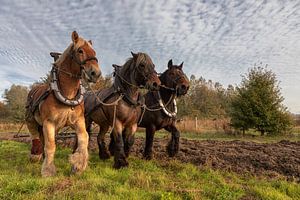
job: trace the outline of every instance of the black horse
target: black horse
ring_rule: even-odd
[[[189,88],[189,81],[187,77],[182,70],[183,64],[177,65],[173,65],[172,60],[168,61],[168,69],[163,73],[159,77],[161,84],[159,91],[150,91],[145,94],[145,102],[146,106],[144,114],[141,114],[140,121],[138,125],[140,127],[146,128],[146,143],[143,155],[145,159],[149,160],[152,159],[153,154],[152,151],[153,141],[155,132],[163,128],[168,131],[172,133],[172,136],[167,147],[167,151],[170,157],[174,156],[178,153],[179,149],[179,143],[180,133],[176,127],[176,116],[177,110],[175,98],[186,94]],[[114,149],[114,140],[111,140],[109,147],[111,153]],[[133,141],[134,137],[129,140]]]

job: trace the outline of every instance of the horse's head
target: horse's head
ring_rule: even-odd
[[[152,61],[150,57],[147,54],[143,53],[135,53],[131,52],[132,56],[133,56],[132,60],[134,68],[132,69],[133,71],[134,78],[137,85],[141,86],[145,86],[147,88],[151,90],[158,90],[161,83],[159,77],[158,79],[157,73],[155,70],[155,66]]]
[[[170,88],[172,88],[176,90],[177,97],[178,96],[185,95],[187,92],[189,88],[189,80],[185,74],[182,69],[183,65],[183,61],[180,65],[173,65],[172,58],[168,63],[168,68],[161,76],[161,80],[164,85]]]
[[[72,36],[73,46],[72,51],[70,56],[79,66],[83,71],[83,75],[86,80],[90,82],[94,82],[95,83],[101,75],[101,72],[99,66],[98,61],[96,57],[96,53],[92,46],[92,44],[91,40],[87,41],[79,36],[77,32],[73,30]]]

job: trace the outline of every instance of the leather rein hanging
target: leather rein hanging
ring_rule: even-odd
[[[72,54],[69,54],[70,58],[77,63],[80,67],[80,74],[74,74],[70,72],[58,68],[54,63],[51,72],[51,78],[50,87],[54,94],[57,99],[58,100],[62,103],[68,106],[76,106],[82,103],[84,99],[83,94],[84,96],[85,90],[85,89],[82,84],[82,81],[81,81],[83,73],[85,73],[84,66],[88,61],[94,60],[98,63],[98,59],[95,57],[90,57],[86,59],[81,62],[77,60],[78,59],[74,56],[74,52],[73,50]],[[60,72],[61,72],[68,75],[73,78],[79,79],[79,88],[77,92],[77,95],[72,99],[70,99],[64,96],[61,92],[59,85],[58,74]],[[50,55],[52,56],[51,52]]]

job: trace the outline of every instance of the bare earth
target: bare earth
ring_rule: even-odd
[[[272,177],[283,176],[290,180],[300,181],[300,142],[283,141],[276,143],[259,143],[239,141],[219,141],[211,140],[201,141],[181,139],[180,148],[180,153],[174,158],[185,163],[191,163],[200,167],[207,166],[216,169],[226,170],[235,172],[239,174],[250,174],[260,176],[262,175]],[[162,138],[154,140],[154,158],[157,160],[162,161],[162,165],[166,161],[173,159],[168,157],[165,146],[167,145],[168,139],[166,138]],[[136,138],[131,155],[141,158],[144,144],[144,138]],[[24,137],[14,138],[12,133],[0,133],[0,140],[12,140],[29,143],[30,141],[29,137]],[[57,142],[60,146],[67,147],[72,147],[74,142],[74,138],[67,138],[63,139],[58,139]],[[93,151],[97,150],[96,138],[92,136],[92,141],[89,148]]]

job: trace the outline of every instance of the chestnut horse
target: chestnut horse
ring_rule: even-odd
[[[177,65],[173,65],[172,59],[168,63],[168,69],[163,73],[159,77],[162,85],[160,87],[159,91],[149,91],[145,96],[145,100],[146,108],[145,112],[143,116],[141,116],[141,120],[138,126],[141,127],[146,128],[146,143],[143,155],[145,159],[150,160],[153,154],[152,152],[153,140],[155,131],[159,130],[163,128],[167,131],[173,133],[171,139],[167,147],[167,151],[170,157],[174,156],[178,153],[179,147],[179,141],[180,133],[176,127],[176,118],[177,110],[175,98],[186,94],[189,88],[189,81],[187,77],[182,70],[183,64]],[[114,147],[114,142],[115,141],[111,140],[110,147]],[[134,141],[134,138],[129,139]]]
[[[89,135],[91,131],[91,124],[93,121],[100,126],[100,130],[97,139],[99,147],[99,157],[102,159],[108,159],[110,155],[105,144],[104,137],[110,126],[112,126],[112,139],[115,145],[114,152],[111,152],[114,157],[114,168],[120,168],[128,165],[126,158],[133,143],[131,139],[137,129],[137,125],[141,111],[141,106],[144,104],[142,96],[139,91],[139,87],[145,87],[149,89],[158,89],[160,82],[151,59],[146,53],[132,53],[132,57],[122,66],[115,66],[115,76],[113,86],[111,87],[97,92],[97,97],[95,93],[87,93],[85,99],[86,121]],[[107,104],[113,104],[113,101],[117,103],[115,107],[102,104],[97,101],[99,97],[106,97],[102,100]]]
[[[84,89],[81,84],[81,77],[90,82],[96,82],[100,75],[100,71],[97,58],[91,42],[79,37],[75,30],[72,34],[72,42],[59,58],[54,62],[51,74],[51,81],[50,85],[46,84],[37,85],[29,92],[26,109],[26,123],[31,134],[32,144],[31,153],[30,157],[31,161],[39,161],[42,157],[44,146],[44,159],[41,172],[43,177],[52,176],[56,174],[56,169],[54,163],[54,156],[56,147],[55,142],[55,135],[60,129],[66,126],[71,126],[76,132],[78,139],[78,147],[75,152],[71,155],[69,160],[72,165],[72,173],[78,173],[84,171],[88,163],[88,135],[86,131],[84,112],[84,104],[83,99]]]

